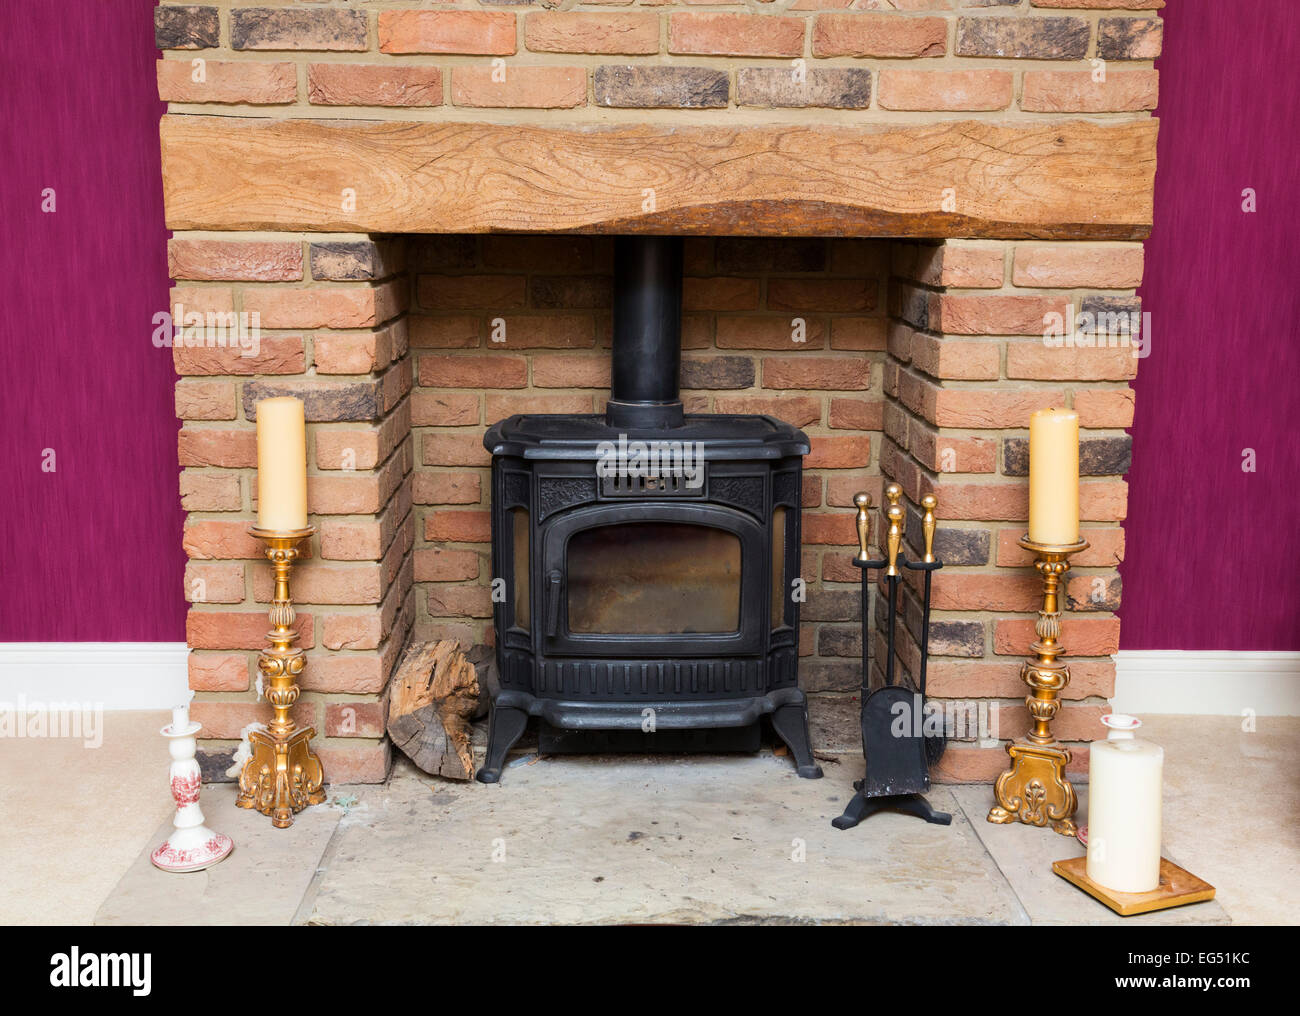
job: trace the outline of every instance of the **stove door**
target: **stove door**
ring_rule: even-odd
[[[601,505],[576,510],[547,524],[544,532],[541,612],[534,611],[547,653],[631,657],[696,656],[763,652],[766,631],[770,549],[764,529],[748,515],[715,505],[658,504]]]

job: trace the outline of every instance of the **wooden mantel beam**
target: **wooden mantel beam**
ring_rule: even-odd
[[[175,229],[349,231],[393,233],[567,232],[750,235],[1139,239],[1150,233],[1157,127],[1151,119],[1106,125],[1079,120],[1044,123],[939,122],[899,126],[625,126],[574,128],[473,123],[337,122],[165,115],[160,123],[167,227]]]

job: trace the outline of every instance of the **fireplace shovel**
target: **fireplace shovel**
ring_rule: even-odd
[[[863,689],[861,724],[866,765],[865,779],[854,783],[857,792],[841,816],[831,822],[838,829],[852,828],[879,810],[896,810],[936,824],[950,825],[952,815],[934,811],[922,794],[930,789],[929,765],[941,755],[944,745],[942,734],[928,733],[924,707],[928,646],[931,573],[942,565],[933,558],[934,499],[928,496],[924,501],[925,559],[912,565],[901,558],[904,512],[898,502],[902,490],[891,484],[886,493],[891,503],[885,514],[887,560],[870,560],[867,555],[869,497],[863,493],[856,497],[859,549],[854,564],[862,569]],[[894,682],[895,636],[900,565],[925,572],[919,693]],[[887,595],[887,653],[884,685],[870,692],[870,647],[868,627],[869,570],[885,568]]]

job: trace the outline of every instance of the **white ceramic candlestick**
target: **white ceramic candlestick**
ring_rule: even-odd
[[[174,831],[167,841],[152,852],[151,861],[159,869],[174,872],[190,872],[206,869],[224,859],[234,847],[230,837],[213,831],[205,825],[205,818],[199,805],[201,770],[196,758],[197,743],[196,736],[202,725],[188,720],[188,705],[173,710],[173,723],[159,731],[167,739],[171,761],[169,771],[172,794],[177,806],[173,823]]]
[[[1089,793],[1086,872],[1090,881],[1117,892],[1132,893],[1150,892],[1158,888],[1160,871],[1163,748],[1134,738],[1134,731],[1142,724],[1136,717],[1113,714],[1101,718],[1110,731],[1106,740],[1093,743],[1090,750]]]

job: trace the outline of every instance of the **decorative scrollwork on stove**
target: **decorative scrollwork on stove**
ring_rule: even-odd
[[[710,477],[709,492],[711,500],[728,504],[741,509],[760,519],[764,519],[764,478],[756,475],[730,476],[716,474]]]
[[[595,478],[582,477],[550,477],[544,476],[539,478],[538,515],[539,521],[562,509],[595,500],[597,495]]]

